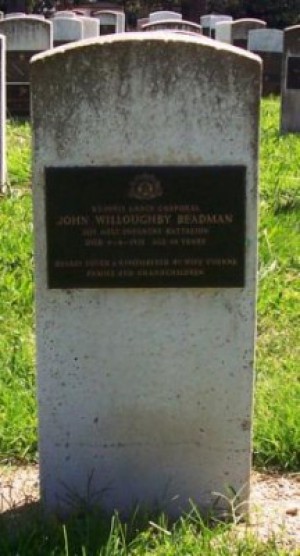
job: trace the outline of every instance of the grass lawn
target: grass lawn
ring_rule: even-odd
[[[300,440],[299,436],[300,404],[299,359],[296,351],[300,301],[299,273],[300,135],[279,136],[279,102],[274,98],[262,102],[260,185],[259,268],[258,326],[256,392],[254,435],[254,464],[257,469],[277,469],[281,471],[299,471]],[[1,462],[36,460],[37,456],[34,344],[32,241],[32,211],[30,187],[30,128],[28,124],[12,123],[8,124],[8,163],[10,184],[8,194],[0,199],[0,450]],[[228,526],[220,525],[213,529],[204,525],[195,508],[190,514],[171,527],[162,516],[157,522],[138,531],[134,525],[126,527],[121,525],[117,517],[109,524],[96,516],[85,516],[63,527],[57,524],[45,524],[36,517],[29,533],[19,533],[12,541],[6,531],[0,529],[0,556],[25,555],[144,555],[180,556],[213,554],[224,555],[283,555],[291,552],[279,549],[272,540],[263,544],[257,540],[233,537]]]

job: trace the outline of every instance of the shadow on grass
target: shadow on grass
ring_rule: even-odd
[[[87,511],[79,511],[67,519],[63,520],[53,516],[46,516],[40,502],[30,502],[16,507],[12,507],[0,515],[0,556],[7,556],[103,556],[120,556],[132,554],[145,554],[157,548],[159,552],[165,546],[183,542],[185,535],[192,535],[198,544],[205,539],[205,544],[210,543],[211,539],[227,529],[229,525],[204,521],[196,508],[192,508],[190,514],[175,522],[170,520],[163,514],[151,516],[137,510],[128,521],[124,522],[117,513],[109,517],[103,514],[98,508]]]

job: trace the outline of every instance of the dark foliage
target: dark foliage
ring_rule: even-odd
[[[281,28],[300,23],[300,0],[207,0],[208,13],[212,12],[232,15],[235,18],[241,18],[246,17],[262,19],[267,22],[268,27]]]

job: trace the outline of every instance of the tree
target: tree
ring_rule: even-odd
[[[207,2],[208,12],[221,13],[231,15],[235,18],[241,18],[245,17],[262,19],[267,22],[268,27],[281,28],[291,25],[297,24],[300,20],[300,0],[208,0]]]
[[[181,6],[183,19],[194,22],[200,25],[200,16],[207,14],[207,0],[182,0]]]
[[[269,27],[282,28],[295,24],[299,21],[300,11],[300,0],[256,0],[248,1],[244,0],[244,4],[246,4],[246,12],[248,17],[257,17],[266,21]]]

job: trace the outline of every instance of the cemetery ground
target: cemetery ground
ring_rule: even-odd
[[[121,523],[117,515],[109,522],[96,513],[88,515],[81,506],[69,523],[43,522],[37,500],[37,426],[35,388],[33,257],[32,237],[33,233],[30,179],[30,124],[8,122],[8,154],[9,186],[7,194],[0,198],[1,260],[0,285],[0,438],[0,513],[0,555],[82,555],[147,555],[176,556],[216,554],[221,555],[279,555],[297,554],[300,546],[299,474],[300,452],[299,424],[300,420],[300,400],[299,359],[297,368],[296,344],[299,339],[299,253],[300,135],[279,136],[279,103],[277,98],[262,101],[260,169],[260,203],[258,325],[253,456],[254,461],[253,490],[259,507],[255,512],[254,525],[237,525],[236,495],[228,487],[228,515],[233,518],[234,525],[217,523],[214,519],[205,522],[191,502],[191,513],[172,525],[163,515],[149,521],[144,515],[144,526],[133,517],[127,525]]]

